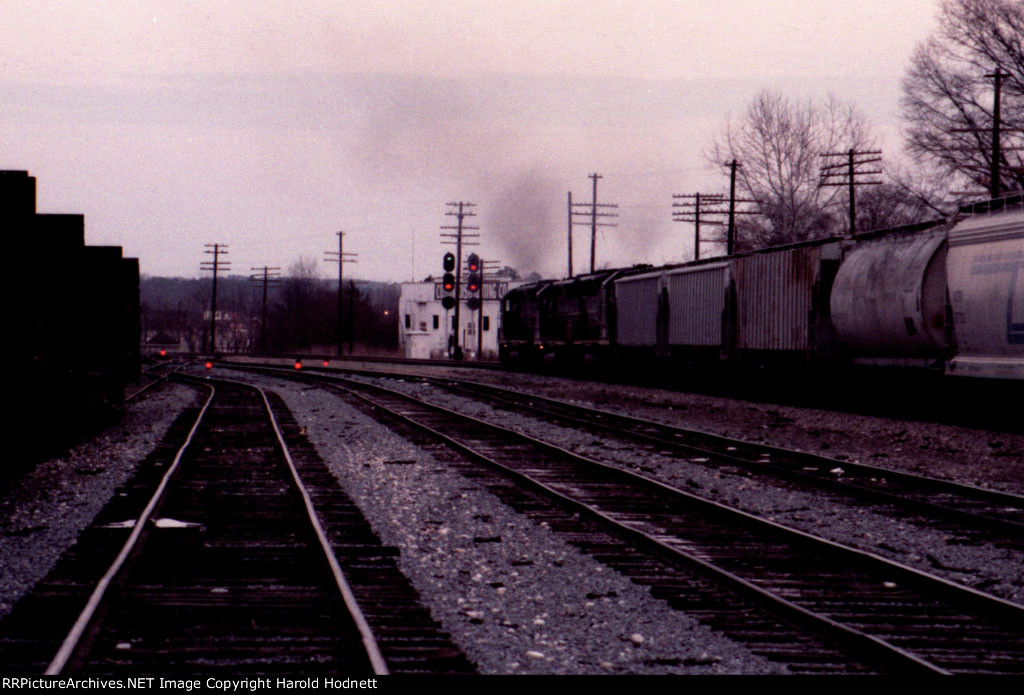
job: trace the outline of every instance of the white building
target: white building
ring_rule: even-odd
[[[406,357],[420,359],[447,359],[449,341],[455,330],[455,309],[447,310],[442,307],[443,292],[441,279],[430,279],[417,283],[403,283],[399,303],[399,346]],[[524,283],[499,277],[485,282],[482,288],[483,314],[468,307],[466,299],[469,295],[464,282],[461,290],[462,302],[459,319],[458,339],[466,360],[477,358],[478,347],[482,349],[483,359],[496,359],[498,351],[497,336],[500,317],[500,299],[510,289]],[[482,334],[482,347],[479,338]]]

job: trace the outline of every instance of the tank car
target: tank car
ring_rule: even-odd
[[[856,364],[913,367],[937,367],[948,355],[951,339],[946,307],[946,223],[941,220],[855,237],[844,244],[845,253],[830,296],[831,318],[846,361]]]

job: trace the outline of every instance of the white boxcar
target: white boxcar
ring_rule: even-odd
[[[992,378],[1024,379],[1024,211],[1020,205],[970,217],[956,225],[948,234],[947,277],[957,350],[946,370],[952,375]]]

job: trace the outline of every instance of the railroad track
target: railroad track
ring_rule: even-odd
[[[987,542],[1008,547],[1024,548],[1024,496],[863,464],[724,437],[570,403],[488,384],[445,377],[417,377],[368,371],[343,371],[364,376],[389,379],[417,380],[505,409],[515,409],[533,416],[605,437],[610,436],[630,442],[635,449],[654,455],[673,455],[696,465],[734,470],[771,480],[783,479],[798,489],[837,493],[862,505],[884,506],[922,527],[938,528],[955,534],[969,543]]]
[[[147,383],[141,385],[130,393],[126,394],[125,399],[126,403],[136,400],[144,393],[158,385],[167,381],[171,375],[184,368],[185,363],[173,362],[166,362],[153,365],[143,370],[142,374]]]
[[[674,489],[650,479],[586,459],[522,435],[365,382],[323,385],[357,395],[367,405],[441,446],[459,451],[464,460],[458,466],[517,508],[545,521],[575,544],[680,607],[770,659],[786,662],[795,671],[921,671],[943,673],[1024,673],[1024,608],[866,553],[840,546]]]
[[[12,671],[51,674],[141,673],[282,674],[341,673],[354,677],[393,672],[469,672],[472,668],[420,605],[415,593],[393,563],[396,549],[383,546],[307,442],[279,399],[251,386],[230,382],[203,380],[210,392],[200,412],[183,415],[167,437],[184,437],[184,444],[164,442],[53,571],[0,625],[0,659]]]

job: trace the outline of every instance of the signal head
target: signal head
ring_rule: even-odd
[[[467,263],[470,273],[475,273],[479,272],[480,268],[480,260],[477,254],[471,253],[467,259]]]
[[[469,275],[467,284],[467,288],[470,293],[476,293],[480,291],[481,287],[480,275],[474,272]]]
[[[443,269],[447,272],[453,271],[455,267],[456,260],[454,254],[449,252],[444,255],[443,260]]]
[[[455,287],[455,280],[454,276],[450,273],[446,273],[443,277],[443,289],[445,293],[454,291]]]

